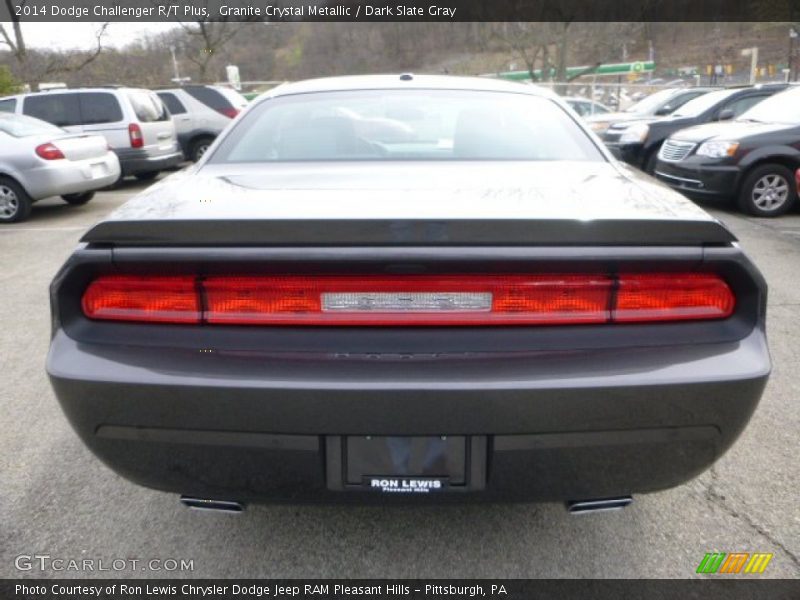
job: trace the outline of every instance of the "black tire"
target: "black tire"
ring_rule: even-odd
[[[656,167],[660,146],[653,150],[649,153],[645,162],[644,168],[644,172],[650,175],[654,175]]]
[[[61,195],[62,199],[66,202],[71,205],[82,205],[87,203],[94,198],[95,192],[90,190],[89,192]]]
[[[0,177],[0,223],[9,223],[23,221],[29,217],[31,212],[33,201],[24,189],[15,180],[5,177]]]
[[[157,177],[160,171],[146,171],[148,172],[143,172],[135,174],[136,179],[140,181],[151,181]]]
[[[189,158],[194,162],[198,162],[202,157],[213,142],[213,138],[205,137],[192,141],[189,150]]]
[[[797,190],[793,171],[780,164],[770,163],[757,166],[748,173],[741,186],[738,197],[738,205],[743,212],[760,217],[776,217],[784,214],[793,207],[797,199]]]

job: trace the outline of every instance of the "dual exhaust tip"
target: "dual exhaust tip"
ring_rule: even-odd
[[[567,502],[566,506],[569,513],[574,514],[583,514],[621,510],[633,503],[633,498],[630,496],[623,496],[614,498],[596,499],[573,501]]]
[[[193,510],[234,514],[242,513],[245,508],[244,504],[234,501],[206,499],[184,496],[180,496],[180,503]]]
[[[621,510],[633,502],[632,496],[622,496],[622,497],[573,501],[567,502],[567,511],[572,514],[585,514]],[[234,514],[243,513],[245,505],[236,501],[205,499],[186,496],[181,496],[180,501],[183,505],[193,510]]]

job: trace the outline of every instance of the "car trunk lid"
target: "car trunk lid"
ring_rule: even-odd
[[[220,165],[188,170],[162,181],[110,215],[82,237],[85,242],[121,245],[168,246],[193,245],[289,246],[509,246],[532,245],[680,245],[725,244],[736,239],[723,225],[687,200],[648,177],[611,163],[577,162],[470,162],[382,163]]]

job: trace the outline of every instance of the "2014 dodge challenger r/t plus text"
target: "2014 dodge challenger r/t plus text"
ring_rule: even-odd
[[[222,134],[198,164],[149,188],[88,231],[51,286],[53,334],[46,370],[70,423],[93,452],[119,474],[143,485],[180,494],[188,506],[239,510],[247,501],[492,500],[564,500],[576,511],[625,506],[633,494],[677,486],[708,468],[739,436],[757,405],[771,368],[765,334],[766,283],[726,227],[666,186],[615,161],[569,109],[547,90],[494,80],[403,75],[321,79],[284,85],[260,97]]]

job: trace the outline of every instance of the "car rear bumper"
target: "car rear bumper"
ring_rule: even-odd
[[[149,150],[136,150],[116,151],[118,155],[122,171],[122,176],[135,175],[140,173],[165,170],[177,166],[184,160],[183,153],[178,149],[176,144],[175,149],[167,153],[154,154]]]
[[[678,191],[698,195],[721,197],[731,197],[736,194],[741,173],[741,169],[737,166],[723,165],[711,165],[694,162],[690,159],[677,163],[658,161],[655,174],[657,178]]]
[[[567,500],[620,496],[677,486],[706,469],[739,437],[757,404],[771,368],[764,333],[757,328],[737,342],[604,350],[526,352],[420,357],[360,356],[308,353],[216,352],[211,349],[163,349],[79,343],[58,329],[52,343],[47,368],[58,399],[81,439],[109,466],[128,479],[153,488],[199,497],[245,501],[363,501],[387,495],[348,485],[342,470],[347,436],[466,436],[468,449],[467,482],[432,495],[440,499]]]
[[[80,193],[99,189],[112,184],[118,179],[120,172],[120,166],[113,153],[108,153],[104,156],[77,161],[62,160],[48,161],[47,165],[28,171],[21,183],[33,200],[38,200],[52,196]]]

